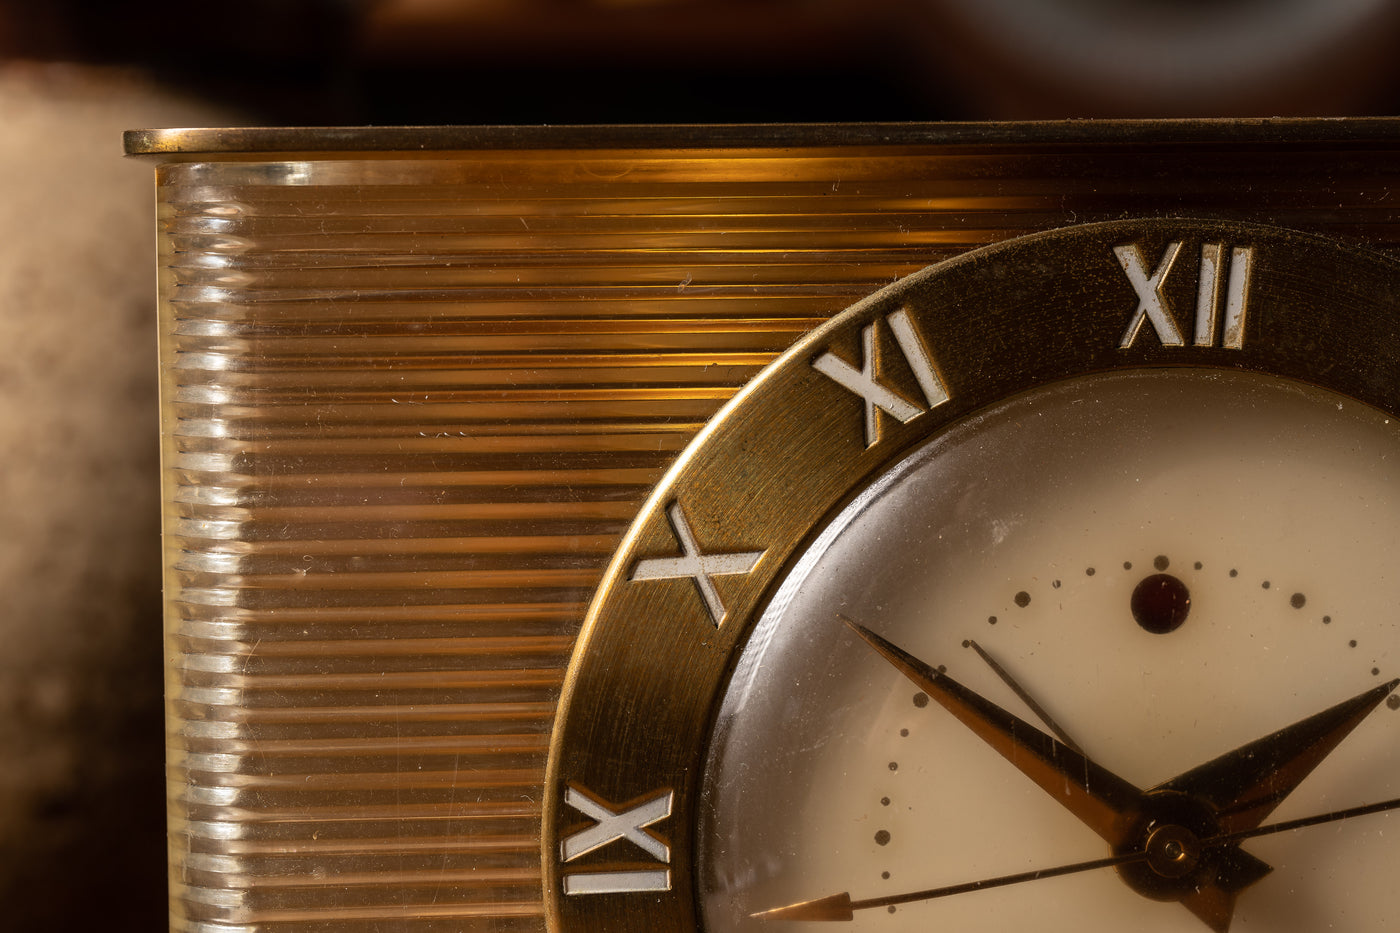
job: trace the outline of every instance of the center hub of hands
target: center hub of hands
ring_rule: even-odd
[[[1212,879],[1214,870],[1211,852],[1203,842],[1219,834],[1218,824],[1210,807],[1195,798],[1180,793],[1159,791],[1150,794],[1129,842],[1119,850],[1119,854],[1142,852],[1145,858],[1119,866],[1118,871],[1123,880],[1138,893],[1156,900],[1177,901]]]
[[[1175,825],[1165,825],[1153,829],[1148,836],[1146,848],[1148,866],[1157,874],[1165,878],[1179,878],[1189,873],[1199,864],[1201,853],[1201,842],[1194,832],[1184,827]]]

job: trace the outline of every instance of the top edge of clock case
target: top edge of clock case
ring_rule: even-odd
[[[1088,120],[1008,122],[660,125],[317,127],[228,127],[133,129],[124,134],[125,154],[169,159],[309,154],[324,158],[345,158],[375,153],[401,155],[458,151],[564,149],[669,149],[816,148],[866,146],[957,147],[1090,146],[1097,145],[1166,146],[1202,144],[1260,145],[1393,146],[1400,141],[1400,118],[1268,118],[1246,119]]]

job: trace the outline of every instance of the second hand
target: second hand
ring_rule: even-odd
[[[847,892],[755,913],[750,916],[761,919],[831,921],[851,921],[855,911],[934,899],[970,892],[1117,866],[1147,858],[1144,850],[1114,856],[895,895],[853,901]],[[1235,844],[1251,838],[1280,833],[1400,808],[1400,798],[1269,824],[1243,831],[1201,839],[1201,845],[1206,848]]]

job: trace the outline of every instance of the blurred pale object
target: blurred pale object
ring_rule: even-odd
[[[355,35],[356,53],[367,61],[492,65],[521,74],[547,74],[564,59],[586,80],[589,72],[625,64],[654,78],[682,66],[705,72],[707,96],[724,101],[745,82],[758,97],[772,92],[775,74],[839,75],[838,82],[793,84],[799,91],[776,98],[767,119],[792,119],[793,112],[845,116],[849,92],[862,102],[853,119],[871,119],[902,105],[900,116],[997,118],[1352,115],[1393,111],[1400,5],[1388,0],[809,0],[473,0],[386,0],[367,10]],[[617,86],[642,106],[650,101],[645,81]],[[683,97],[654,104],[681,113],[694,103]],[[647,111],[646,120],[687,122],[682,118]],[[732,100],[730,110],[743,114],[744,100]]]
[[[11,61],[0,65],[0,341],[7,351],[0,363],[0,498],[4,535],[0,542],[0,640],[0,879],[5,929],[67,931],[89,922],[73,904],[76,887],[84,899],[103,904],[104,926],[112,930],[159,929],[164,917],[165,846],[161,792],[159,617],[158,489],[151,479],[157,467],[156,383],[151,326],[154,209],[145,167],[118,159],[114,142],[131,122],[194,122],[231,118],[228,111],[167,91],[128,72],[104,68]]]
[[[1395,71],[1390,53],[1400,28],[1400,7],[1388,0],[1224,0],[1215,3],[1175,0],[927,0],[939,20],[937,51],[962,74],[970,93],[1000,115],[1081,115],[1157,115],[1359,113],[1389,82],[1383,77]]]

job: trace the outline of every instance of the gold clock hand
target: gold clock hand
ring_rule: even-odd
[[[1180,831],[1192,841],[1216,827],[1206,805],[1181,792],[1160,791],[1147,794],[1070,747],[1039,730],[863,626],[843,618],[844,623],[973,732],[1113,847],[1117,856],[1147,849],[1149,833],[1164,827]],[[1210,849],[1208,859],[1175,860],[1164,858],[1141,865],[1142,859],[1129,859],[1119,865],[1124,881],[1146,897],[1178,901],[1217,933],[1228,931],[1237,894],[1269,873],[1270,865],[1233,845]]]
[[[1162,813],[1154,812],[1160,800],[1171,810],[1177,797],[1204,803],[1212,811],[1208,820],[1216,829],[1206,835],[1219,839],[1234,838],[1232,846],[1198,844],[1196,836],[1184,831],[1198,854],[1188,860],[1192,867],[1204,858],[1211,861],[1199,874],[1213,879],[1208,885],[1177,885],[1161,863],[1145,865],[1130,862],[1119,870],[1129,885],[1151,897],[1164,888],[1217,933],[1228,931],[1238,893],[1268,873],[1269,865],[1238,848],[1238,842],[1248,837],[1247,831],[1259,826],[1272,810],[1400,683],[1400,679],[1379,686],[1201,765],[1147,792],[1150,805],[1145,809],[1137,835],[1146,838],[1154,821],[1162,822]],[[1137,849],[1141,844],[1133,841],[1128,848]],[[1195,873],[1191,867],[1182,876]]]
[[[751,917],[768,920],[851,921],[855,911],[941,898],[954,895],[1150,860],[1157,854],[1148,849],[1108,857],[917,891],[854,901],[846,892],[753,913]],[[1400,808],[1400,797],[1388,800],[1281,822],[1199,840],[1199,847],[1234,846],[1248,838],[1286,832]],[[1162,840],[1162,855],[1171,857],[1167,847],[1177,844],[1175,840]]]
[[[1202,844],[1213,845],[1235,843],[1251,838],[1293,831],[1304,828],[1358,817],[1400,808],[1400,798],[1392,798],[1384,801],[1288,820],[1222,835],[1204,840]]]
[[[1400,678],[1378,686],[1190,770],[1153,789],[1183,793],[1209,803],[1214,808],[1220,829],[1226,833],[1256,828],[1272,811],[1324,758],[1400,684]]]
[[[971,690],[868,629],[848,619],[844,623],[901,672],[1065,808],[1116,848],[1134,841],[1132,835],[1145,797],[1137,787]]]
[[[768,920],[852,921],[855,911],[927,900],[1099,869],[1145,859],[1146,853],[1136,852],[980,880],[918,891],[855,901],[845,892],[751,914],[754,918]]]
[[[1008,671],[974,640],[969,639],[965,642],[989,667],[1046,726],[1062,743],[1083,755],[1083,750],[1051,716],[1047,710],[1032,697]]]

